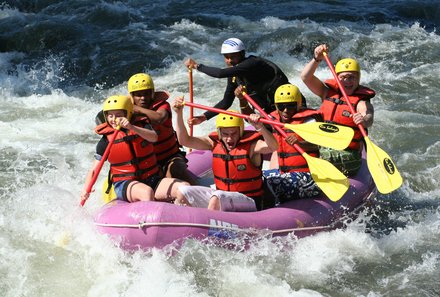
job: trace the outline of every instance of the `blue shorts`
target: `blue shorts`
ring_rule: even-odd
[[[307,198],[314,198],[321,194],[321,191],[312,178],[310,172],[296,172],[282,173],[277,169],[272,169],[263,171],[263,176],[268,186],[271,190],[280,204],[291,200]]]
[[[156,174],[144,180],[127,180],[119,181],[114,183],[114,189],[118,200],[128,201],[126,193],[127,193],[127,189],[130,183],[135,182],[141,182],[149,186],[155,191],[157,186],[160,182],[160,178],[158,174]]]

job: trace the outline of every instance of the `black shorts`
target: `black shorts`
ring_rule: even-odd
[[[117,194],[118,199],[125,201],[128,201],[127,196],[127,190],[130,184],[134,182],[140,182],[145,184],[151,187],[153,190],[155,192],[158,185],[161,179],[159,175],[160,174],[156,174],[151,176],[144,180],[127,180],[122,182],[122,189],[120,194],[118,194],[115,187],[115,191]]]

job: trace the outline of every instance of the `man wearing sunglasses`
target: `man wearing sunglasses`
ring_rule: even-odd
[[[277,203],[282,203],[293,199],[310,198],[314,197],[320,194],[320,190],[312,179],[306,159],[294,148],[293,144],[297,144],[307,153],[311,156],[315,157],[319,157],[319,147],[304,140],[292,130],[284,128],[287,135],[286,139],[275,129],[273,133],[279,144],[278,151],[272,155],[271,164],[271,168],[279,168],[264,171],[264,175],[267,183],[274,195]],[[321,120],[321,113],[315,110],[302,108],[302,99],[301,94],[298,88],[291,84],[285,84],[277,88],[275,95],[275,104],[276,110],[270,114],[273,118],[283,123],[290,124],[299,124]]]

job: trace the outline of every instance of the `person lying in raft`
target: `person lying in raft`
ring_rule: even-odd
[[[374,118],[374,108],[370,101],[375,95],[375,91],[360,84],[360,67],[357,61],[351,58],[345,58],[338,61],[335,67],[335,71],[345,90],[356,112],[352,115],[344,97],[339,89],[337,82],[333,79],[329,79],[324,82],[317,78],[314,74],[319,64],[324,58],[323,53],[329,50],[327,45],[323,44],[318,46],[314,50],[314,57],[304,68],[301,74],[301,78],[308,88],[315,94],[321,98],[322,104],[320,108],[325,122],[348,126],[354,129],[355,133],[352,141],[348,148],[343,151],[320,147],[321,158],[328,161],[346,175],[350,176],[356,174],[361,165],[361,145],[362,135],[357,125],[360,124],[366,129],[372,126]]]
[[[233,211],[253,211],[261,209],[263,191],[262,168],[262,154],[272,153],[277,150],[278,144],[274,136],[264,126],[259,120],[260,116],[255,114],[250,115],[250,124],[255,127],[255,131],[244,131],[244,122],[242,118],[220,113],[216,120],[217,131],[202,137],[189,136],[184,124],[182,112],[184,104],[183,98],[179,97],[173,102],[172,106],[177,116],[176,132],[180,143],[186,147],[201,150],[211,150],[213,154],[212,166],[216,191],[209,187],[195,186],[180,186],[178,190],[178,196],[181,200],[185,198],[191,202],[192,206],[205,207],[212,210]]]
[[[277,152],[274,152],[271,159],[271,168],[277,168],[263,171],[263,174],[269,188],[273,193],[277,204],[296,199],[307,198],[312,198],[318,196],[321,192],[313,180],[306,160],[295,148],[293,144],[297,144],[307,153],[313,157],[319,157],[319,147],[304,140],[293,131],[286,128],[282,128],[288,136],[285,139],[275,128],[273,133],[279,144]],[[300,124],[317,121],[321,121],[321,113],[312,109],[303,109],[301,103],[302,97],[298,87],[291,84],[286,84],[277,88],[274,99],[275,101],[276,110],[270,114],[272,118],[286,124]]]
[[[98,165],[108,146],[112,135],[120,128],[115,140],[110,149],[107,161],[110,163],[111,181],[114,185],[116,195],[118,199],[130,202],[155,200],[171,202],[172,200],[176,204],[188,204],[186,200],[176,199],[175,194],[179,185],[188,185],[188,183],[172,178],[160,178],[159,174],[160,170],[154,152],[153,144],[158,138],[157,134],[152,128],[150,124],[147,124],[143,121],[137,122],[135,117],[132,117],[133,113],[133,104],[131,100],[128,96],[118,95],[107,98],[103,104],[103,108],[106,124],[98,126],[95,132],[102,136],[96,147],[95,159],[87,175],[84,187],[81,194],[82,201],[87,200],[90,194],[86,190],[94,174],[100,174],[97,171]]]

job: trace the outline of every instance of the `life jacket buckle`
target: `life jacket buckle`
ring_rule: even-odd
[[[233,159],[231,155],[227,154],[223,156],[223,160],[227,161],[231,161]]]
[[[340,98],[336,98],[335,100],[334,98],[334,103],[337,104],[341,104],[343,102]]]
[[[223,183],[228,184],[229,185],[233,183],[233,179],[229,178],[226,178],[222,179]]]

